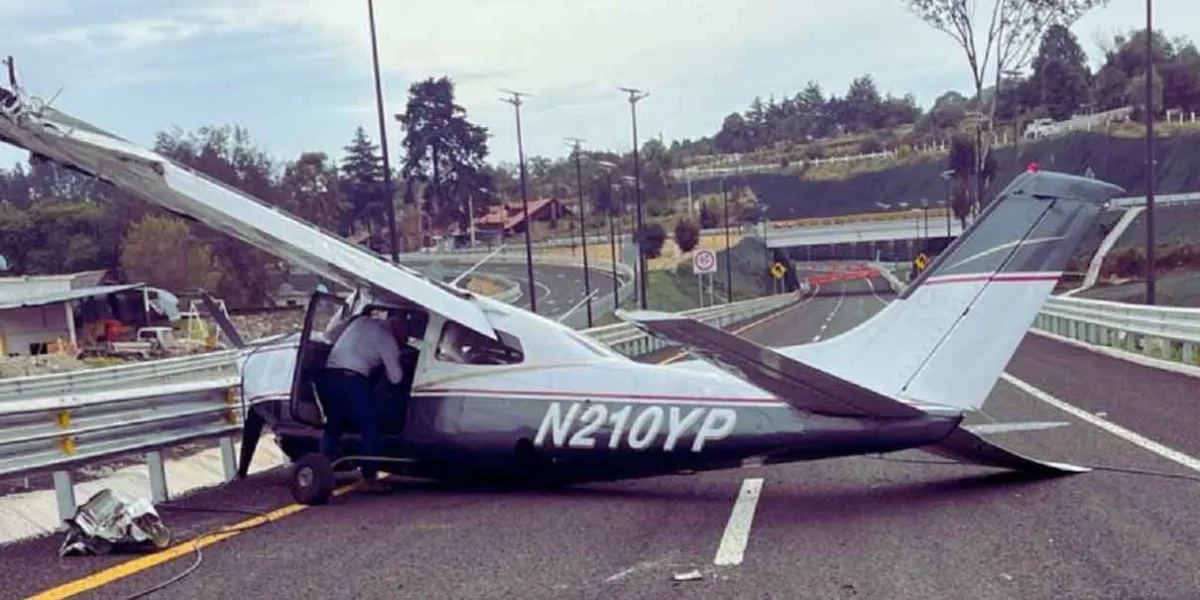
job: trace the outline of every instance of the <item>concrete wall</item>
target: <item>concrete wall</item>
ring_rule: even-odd
[[[51,343],[60,338],[68,342],[71,338],[67,318],[65,303],[58,303],[37,307],[20,308],[0,311],[0,336],[4,341],[4,352],[6,356],[11,354],[26,355],[30,354],[30,345],[38,343]]]

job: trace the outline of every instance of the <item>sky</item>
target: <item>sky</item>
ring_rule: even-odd
[[[637,106],[638,140],[696,138],[715,133],[728,113],[744,110],[755,96],[794,96],[810,79],[820,82],[827,93],[843,94],[852,79],[870,72],[882,93],[913,94],[923,108],[946,90],[970,91],[972,82],[964,55],[954,40],[908,12],[902,0],[610,0],[567,2],[560,0],[374,0],[388,139],[395,165],[402,133],[393,115],[403,111],[409,85],[426,77],[450,76],[469,119],[489,129],[490,162],[517,160],[517,140],[513,105],[501,101],[502,88],[527,92],[520,114],[525,155],[561,156],[568,151],[567,137],[584,138],[584,147],[628,151],[632,141],[630,106],[620,87],[634,87],[650,92]],[[338,158],[358,125],[379,140],[367,0],[0,0],[0,54],[15,57],[21,87],[65,112],[150,147],[157,132],[225,124],[246,126],[255,144],[279,160],[294,160],[302,151],[319,150]],[[1103,55],[1097,42],[1145,25],[1143,0],[1111,0],[1107,7],[1093,11],[1072,27],[1095,68]],[[1200,40],[1200,1],[1154,0],[1155,23],[1171,35]],[[0,143],[0,166],[24,161],[26,155]]]

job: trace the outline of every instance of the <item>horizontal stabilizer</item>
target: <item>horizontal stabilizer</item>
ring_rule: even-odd
[[[618,311],[616,315],[655,337],[687,347],[688,352],[740,377],[799,409],[827,415],[857,417],[902,418],[918,417],[924,414],[920,409],[879,394],[808,365],[744,338],[684,316],[649,311],[635,312]]]
[[[1089,472],[1089,468],[1062,463],[1057,463],[1030,458],[993,443],[966,429],[960,427],[954,429],[948,436],[937,443],[920,449],[958,462],[1037,473],[1054,474],[1073,474]]]
[[[989,434],[996,434],[1045,430],[1059,428],[1070,424],[1067,422],[1058,421],[1060,422],[1025,422],[993,423],[974,425],[964,425],[963,428],[980,435]]]

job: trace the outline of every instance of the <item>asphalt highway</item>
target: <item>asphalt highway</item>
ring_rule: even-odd
[[[586,298],[583,270],[576,267],[535,264],[534,283],[538,313],[554,317],[561,316]],[[529,309],[530,285],[525,265],[505,264],[485,265],[477,270],[482,275],[493,274],[513,280],[521,286],[523,296],[513,304]],[[612,291],[613,281],[611,273],[594,269],[590,269],[589,282],[592,290],[600,290],[596,297],[601,297]],[[447,277],[451,278],[470,267],[470,265],[448,265],[446,269]]]
[[[1052,479],[1035,479],[987,468],[949,464],[917,450],[880,457],[860,457],[695,475],[580,486],[557,492],[497,491],[401,481],[399,491],[384,498],[351,493],[326,506],[305,509],[203,549],[203,561],[191,574],[150,597],[187,599],[228,597],[453,598],[504,597],[923,598],[1193,598],[1200,587],[1200,522],[1190,515],[1200,483],[1183,478],[1105,470]],[[1121,426],[1183,453],[1200,453],[1194,430],[1195,380],[1082,351],[1030,334],[1007,370],[1016,380],[1000,380],[976,422],[1062,421],[1067,427],[987,436],[1013,449],[1046,459],[1183,476],[1198,473],[1164,457],[1164,449],[1133,440]],[[148,568],[124,567],[124,574],[104,570],[138,557],[56,557],[57,536],[0,549],[6,579],[3,597],[22,597],[97,573],[84,586],[112,579],[84,597],[123,598],[184,573],[198,556],[183,550],[176,559]],[[842,333],[886,306],[888,295],[867,293],[820,295],[742,334],[768,346],[801,343]],[[241,521],[246,515],[196,512],[209,509],[267,511],[290,504],[283,472],[265,474],[181,501],[190,511],[163,506],[164,518],[180,537]],[[740,563],[715,566],[727,524],[738,519],[751,523]],[[761,484],[755,511],[737,516],[739,489]],[[699,570],[698,580],[674,581],[676,575]]]

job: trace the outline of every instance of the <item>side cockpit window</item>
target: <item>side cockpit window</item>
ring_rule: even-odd
[[[438,361],[477,365],[508,365],[521,363],[524,358],[521,344],[514,336],[497,330],[500,340],[491,340],[455,322],[447,322],[443,329],[434,355]]]

